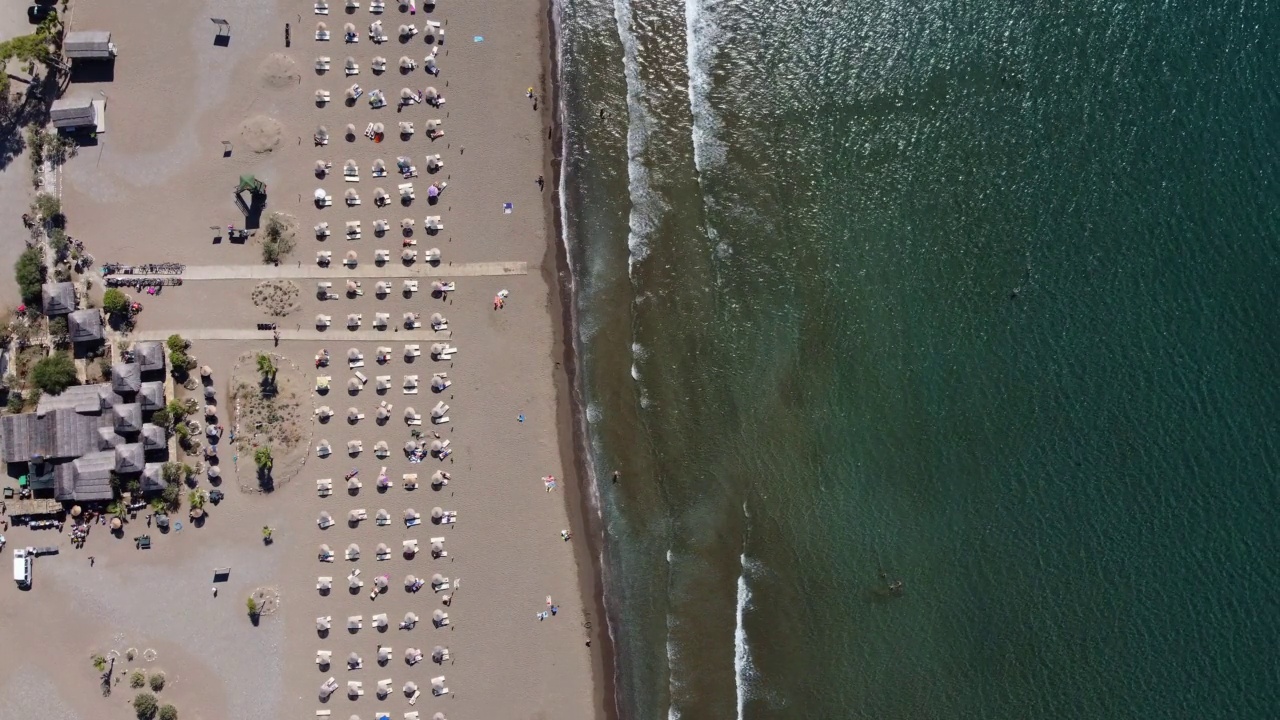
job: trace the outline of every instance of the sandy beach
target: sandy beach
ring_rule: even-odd
[[[58,544],[60,555],[37,559],[33,589],[0,588],[0,644],[30,649],[0,658],[0,704],[33,714],[53,708],[59,717],[132,718],[127,679],[104,698],[90,655],[115,658],[114,676],[138,667],[166,672],[161,701],[175,704],[183,719],[256,716],[407,717],[604,717],[601,636],[589,550],[580,537],[561,537],[582,528],[569,432],[562,317],[550,205],[548,133],[549,109],[525,95],[545,96],[546,8],[537,0],[506,0],[481,6],[443,4],[411,14],[390,1],[380,15],[331,0],[328,15],[317,15],[312,1],[179,3],[113,1],[72,7],[71,29],[110,29],[120,53],[109,82],[71,84],[66,96],[105,96],[107,131],[63,168],[58,181],[70,232],[102,263],[185,263],[192,278],[155,296],[135,293],[144,309],[127,341],[180,334],[192,339],[190,353],[211,370],[218,419],[227,432],[219,444],[220,483],[200,473],[197,486],[227,493],[202,525],[157,533],[152,550],[135,550],[131,538],[147,530],[141,514],[116,538],[96,527],[82,551],[49,531],[8,531],[9,546]],[[232,444],[265,437],[269,429],[239,423],[233,394],[259,352],[276,356],[283,396],[300,407],[297,448],[278,448],[274,492],[259,493],[253,459]],[[224,228],[245,225],[231,194],[243,173],[267,183],[266,217],[281,212],[298,228],[295,251],[276,268],[262,264],[260,237],[233,243]],[[414,430],[449,441],[449,457],[411,462],[403,448]],[[260,587],[279,597],[278,606],[255,626],[246,615],[245,598]],[[403,87],[419,93],[432,86],[446,102],[397,107]],[[405,590],[409,575],[449,577],[449,590]],[[263,287],[289,294],[288,308],[269,310],[253,296]],[[419,176],[405,179],[395,171],[397,156],[409,157]],[[212,16],[230,21],[230,41],[217,41]],[[428,44],[429,21],[440,22],[448,41]],[[448,360],[430,357],[435,342],[458,348]],[[425,132],[429,120],[441,119],[444,136],[432,141]],[[381,19],[387,42],[372,42],[369,24]],[[456,522],[433,523],[433,507],[456,513]],[[363,134],[376,121],[388,128],[380,143]],[[451,475],[448,484],[433,490],[429,477],[440,469]],[[447,404],[448,423],[432,424],[432,407]],[[361,222],[360,239],[343,238],[347,221]],[[455,290],[433,298],[431,284],[453,281]],[[332,675],[339,689],[323,700],[318,689]],[[402,205],[398,186],[409,181],[416,197]],[[427,202],[432,182],[448,185],[436,203]],[[380,88],[388,106],[372,109],[367,98]],[[333,196],[332,207],[316,207],[317,187]],[[344,24],[353,23],[360,42],[343,43]],[[342,178],[348,159],[360,170],[358,182]],[[332,564],[318,559],[322,542],[338,555]],[[363,487],[350,493],[343,478],[354,471]],[[213,584],[215,567],[231,567],[229,580]],[[431,329],[432,313],[447,317],[448,330]],[[377,187],[392,196],[386,208],[374,205]],[[426,233],[427,216],[439,216],[443,230]],[[321,124],[330,132],[327,146],[312,141]],[[362,682],[363,696],[348,698],[348,681]],[[433,393],[434,374],[445,373],[449,386]],[[349,591],[348,576],[358,568],[363,587]],[[317,22],[327,24],[331,40],[315,40]],[[409,22],[420,32],[402,41],[398,29]],[[405,527],[408,509],[421,513],[421,525]],[[317,633],[317,617],[332,617],[329,633]],[[363,355],[364,367],[347,366],[351,349]],[[364,91],[353,103],[344,102],[353,82]],[[325,221],[333,234],[318,239],[312,228]],[[422,426],[405,423],[409,407],[422,416]],[[353,542],[361,548],[358,561],[342,558]],[[358,370],[365,378],[356,394],[347,389]],[[327,177],[317,177],[316,160],[332,163]],[[316,481],[328,478],[334,492],[322,497]],[[405,662],[408,648],[422,649],[421,662]],[[377,159],[389,168],[385,178],[371,176]],[[349,250],[358,253],[355,270],[341,264]],[[421,485],[406,490],[402,476],[413,472]],[[327,530],[316,525],[322,511],[336,520]],[[431,542],[439,537],[447,556],[433,557]],[[320,650],[332,652],[332,666],[317,665]],[[316,392],[320,376],[332,377],[328,393]],[[317,591],[319,577],[332,577],[332,591]],[[412,136],[396,133],[401,121],[414,122]],[[400,56],[413,58],[417,68],[401,72]],[[328,458],[315,451],[323,439],[334,447]],[[327,368],[314,361],[323,348],[332,356]],[[355,509],[365,509],[368,520],[347,523]],[[423,262],[432,247],[441,251],[437,265]],[[354,76],[343,71],[348,56],[361,68]],[[429,173],[428,158],[437,154],[444,167]],[[326,423],[314,412],[323,405],[335,413]],[[439,76],[423,69],[433,50]],[[388,58],[385,73],[372,71],[378,56]],[[406,392],[406,376],[417,376],[417,393]],[[417,314],[421,327],[406,327],[405,313]],[[347,619],[359,615],[363,627],[350,633]],[[409,246],[400,221],[414,220]],[[345,452],[352,439],[364,443],[358,455]],[[334,255],[328,267],[316,262],[321,250]],[[417,614],[418,623],[400,629],[407,612]],[[448,624],[432,623],[437,609],[448,613]],[[392,648],[385,665],[378,662],[379,646]],[[273,543],[262,542],[261,527],[273,528]],[[373,225],[384,218],[390,229],[379,237]],[[345,203],[347,190],[359,193],[360,205]],[[359,292],[347,293],[347,280],[359,277]],[[332,326],[317,328],[317,315],[331,316]],[[316,90],[329,91],[332,101],[318,104]],[[381,575],[389,587],[370,599]],[[376,487],[383,467],[392,487]],[[275,322],[281,337],[257,327]],[[347,668],[353,651],[364,665]],[[349,423],[348,407],[365,416]]]

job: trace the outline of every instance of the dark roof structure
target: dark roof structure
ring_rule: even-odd
[[[131,434],[140,432],[142,428],[142,410],[138,403],[114,405],[111,410],[114,430],[120,434]]]
[[[100,421],[99,417],[92,415],[82,415],[71,409],[58,409],[44,414],[30,413],[0,417],[0,460],[9,463],[19,463],[30,462],[34,459],[52,459],[78,456],[98,450],[99,438],[97,431]]]
[[[143,444],[139,443],[131,443],[115,447],[115,471],[120,474],[142,473],[145,464]]]
[[[97,123],[96,111],[90,99],[59,98],[53,102],[50,111],[50,117],[53,125],[59,129],[71,129],[85,127],[96,127]]]
[[[164,463],[156,462],[147,463],[142,471],[141,482],[141,492],[145,494],[155,492],[159,492],[164,490],[166,486],[165,480],[163,479],[162,470]]]
[[[141,435],[141,441],[145,451],[155,451],[167,448],[167,439],[165,429],[152,423],[147,423],[143,425]]]
[[[100,312],[95,309],[84,309],[71,312],[68,316],[68,322],[71,340],[76,343],[96,342],[103,340],[103,324]]]
[[[102,384],[70,386],[58,395],[43,395],[39,401],[36,413],[41,414],[58,409],[72,409],[80,413],[97,413],[121,402],[121,398],[111,390],[110,385]]]
[[[59,465],[55,470],[55,498],[61,501],[110,501],[113,497],[113,490],[111,486],[111,477],[115,470],[116,458],[114,450],[89,454]]]
[[[164,383],[160,381],[142,382],[138,398],[143,410],[150,412],[164,407],[165,401]]]
[[[99,450],[109,450],[124,443],[125,439],[115,431],[114,427],[108,426],[101,426],[98,428],[99,442]]]
[[[42,287],[42,303],[44,313],[48,316],[64,315],[76,311],[76,303],[74,285],[70,282],[59,282],[57,283],[45,283]]]
[[[115,49],[111,42],[111,35],[109,31],[75,31],[66,33],[63,43],[63,51],[67,58],[74,60],[79,59],[108,59],[115,56]]]
[[[123,395],[137,393],[141,388],[141,369],[139,364],[122,362],[112,365],[112,372],[111,385],[114,391]]]
[[[165,371],[165,355],[162,343],[155,341],[141,341],[134,344],[132,349],[136,360],[141,366],[141,370],[144,374],[155,371]]]

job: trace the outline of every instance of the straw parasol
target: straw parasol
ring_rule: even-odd
[[[375,578],[374,583],[377,588],[382,589],[386,589],[388,584],[387,575],[380,575]]]
[[[200,373],[202,377],[207,378],[212,377],[212,371],[211,366],[205,365],[201,367]]]
[[[439,440],[433,440],[430,446],[430,450],[433,454],[437,454],[443,450],[444,448],[443,442]]]
[[[441,646],[440,646],[434,646],[432,656],[436,662],[441,662],[447,649]]]
[[[351,477],[347,482],[347,490],[358,490],[360,486],[359,480],[355,477]]]
[[[443,403],[443,402],[439,403],[432,409],[431,414],[432,418],[437,419],[444,417],[445,413],[447,412]]]
[[[345,61],[345,69],[354,69],[358,66],[355,58],[351,56],[348,56]]]
[[[439,93],[437,92],[436,88],[432,87],[427,87],[425,91],[426,97],[430,99],[435,99],[439,97]]]
[[[378,662],[382,663],[389,662],[391,655],[391,648],[383,646],[378,648]]]
[[[413,69],[414,61],[410,57],[406,56],[402,56],[399,60],[399,65],[402,69],[409,70]]]
[[[77,505],[72,507],[71,512],[72,517],[79,517],[82,512],[81,506]]]
[[[410,99],[414,97],[414,93],[409,88],[405,87],[406,88],[402,88],[400,95],[402,99],[406,100]]]
[[[348,518],[350,522],[358,522],[360,518],[359,517],[359,513],[357,509],[352,509],[349,513]]]
[[[357,557],[361,551],[357,543],[351,543],[347,549],[347,553]]]
[[[385,190],[381,187],[377,187],[374,192],[375,202],[385,202],[389,197]]]
[[[398,32],[401,37],[405,37],[410,35],[411,31],[409,25],[403,24],[398,27]]]
[[[380,66],[385,66],[386,62],[386,58],[382,56],[375,56],[372,61],[372,63],[375,67]]]
[[[440,162],[436,156],[432,155],[427,157],[427,165],[429,169],[434,170],[440,167]]]
[[[406,442],[404,446],[404,450],[406,454],[412,453],[418,449],[418,444],[411,440]]]
[[[211,479],[218,479],[220,476],[220,471],[217,465],[212,465],[208,467],[207,476]]]
[[[431,518],[438,520],[443,517],[443,508],[436,506],[431,511]]]
[[[353,407],[349,407],[347,414],[348,421],[354,422],[358,420],[359,416],[359,412],[357,408]]]
[[[410,262],[416,259],[416,251],[407,248],[402,251],[402,260],[406,262]]]
[[[315,135],[319,138],[323,140],[328,138],[329,134],[327,127],[323,125],[318,125]]]
[[[432,474],[431,481],[432,485],[438,486],[444,484],[446,479],[441,471],[436,471]]]
[[[326,23],[322,22],[318,22],[316,26],[316,32],[324,32],[328,30]]]
[[[443,544],[439,542],[433,542],[431,546],[431,551],[434,556],[439,556],[439,554],[443,552]]]
[[[377,134],[382,135],[385,131],[385,126],[380,122],[374,124],[373,131]]]
[[[417,578],[414,575],[410,574],[405,577],[405,583],[406,587],[411,586],[417,582]]]
[[[315,96],[318,101],[322,101],[326,99],[325,92],[322,88],[315,91]]]
[[[405,683],[403,690],[406,696],[412,696],[419,689],[414,681],[409,681]]]
[[[346,23],[343,28],[344,34],[351,33],[356,33],[356,28],[353,23]]]
[[[358,378],[350,378],[348,385],[349,390],[357,392],[361,389],[361,384]]]
[[[447,349],[447,345],[440,343],[434,343],[431,348],[431,355],[436,356],[444,354]]]
[[[358,253],[354,250],[349,250],[345,256],[346,260],[355,261],[358,257]]]
[[[356,135],[356,128],[354,124],[350,123],[345,127],[345,136],[353,139]]]
[[[385,421],[389,419],[390,415],[389,411],[384,407],[379,407],[377,411],[377,420],[381,422]]]
[[[358,453],[362,450],[360,441],[356,440],[350,440],[347,444],[347,449],[348,453],[353,455]]]
[[[389,451],[389,444],[384,440],[380,440],[375,443],[374,452],[381,457],[385,456]]]
[[[441,610],[437,609],[433,611],[433,620],[437,623],[441,621],[445,618],[445,613]]]
[[[362,663],[360,656],[354,651],[349,654],[348,660],[348,664],[353,666],[358,665]]]
[[[349,201],[359,200],[358,192],[354,188],[350,188],[345,191],[344,197]]]
[[[417,518],[418,514],[416,510],[412,508],[409,508],[404,511],[404,520],[411,520]]]
[[[110,526],[112,530],[117,530],[121,529],[122,525],[122,520],[118,517],[113,517],[111,520]]]
[[[330,513],[326,511],[322,511],[318,517],[318,523],[322,525],[326,525],[332,522],[332,517]]]
[[[322,556],[327,556],[332,554],[331,548],[326,544],[321,544],[319,547],[319,554]]]
[[[433,292],[441,293],[445,291],[445,286],[443,282],[437,280],[432,282],[432,288]]]

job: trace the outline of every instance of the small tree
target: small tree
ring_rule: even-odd
[[[158,702],[153,694],[145,692],[141,692],[136,695],[132,703],[138,720],[152,720],[156,715],[158,708]]]
[[[191,509],[200,509],[204,507],[206,500],[204,492],[198,489],[194,489],[189,492],[188,499],[188,503]]]
[[[24,408],[25,400],[22,392],[16,388],[10,390],[6,408],[11,413],[20,413]]]
[[[273,466],[273,457],[269,446],[261,446],[255,450],[254,459],[259,470],[264,472],[270,470]]]
[[[102,308],[108,313],[112,315],[118,316],[127,314],[129,309],[129,302],[127,297],[121,290],[114,288],[109,288],[104,292],[102,304]]]
[[[57,316],[49,320],[49,334],[56,344],[64,344],[69,334],[69,328],[66,316]]]
[[[105,657],[100,654],[94,654],[91,658],[92,665],[98,672],[104,671],[107,665],[107,661]]]
[[[155,411],[152,416],[152,423],[162,428],[171,429],[172,423],[172,418],[167,408],[163,408]]]
[[[270,379],[278,371],[270,356],[264,353],[258,353],[256,359],[258,372],[262,375],[264,379]]]
[[[32,370],[31,379],[33,384],[45,393],[53,395],[59,394],[68,387],[77,383],[76,369],[73,361],[68,355],[61,353],[56,353],[37,362]]]
[[[52,220],[61,215],[61,207],[60,200],[52,194],[46,193],[38,193],[31,207],[43,218],[47,220]]]
[[[185,351],[189,346],[189,342],[177,334],[173,334],[168,337],[166,341],[166,347],[171,351]]]
[[[138,689],[142,688],[146,683],[146,675],[140,670],[135,670],[130,675],[129,683],[131,688]]]
[[[189,369],[191,362],[189,357],[184,350],[171,350],[169,356],[169,360],[172,371],[175,375],[180,373],[184,373]]]
[[[248,614],[251,618],[255,618],[259,615],[260,609],[254,597],[252,595],[248,597],[246,605],[247,606]]]
[[[176,708],[172,704],[167,704],[160,707],[158,716],[160,720],[177,720],[178,716]]]
[[[149,677],[149,686],[153,692],[158,692],[162,691],[165,685],[165,676],[163,672],[156,672]]]
[[[175,462],[167,462],[162,465],[161,472],[162,478],[170,485],[180,483],[183,475],[182,470],[182,464]]]
[[[180,505],[181,497],[181,489],[180,485],[167,485],[161,494],[161,498],[164,502],[166,508],[171,511],[177,510]]]
[[[37,303],[41,298],[42,285],[45,281],[46,273],[42,254],[39,248],[33,246],[26,249],[19,257],[15,264],[15,275],[22,299],[28,303]]]

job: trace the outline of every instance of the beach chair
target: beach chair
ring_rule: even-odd
[[[368,379],[361,371],[356,371],[354,374],[356,378],[360,381],[362,385],[366,385],[368,383]]]
[[[358,0],[346,0],[345,7],[350,11],[355,11],[359,9],[360,5]]]
[[[404,720],[419,720],[419,711],[411,711],[403,713]]]
[[[404,376],[403,389],[404,394],[411,395],[418,394],[418,376],[416,374]]]
[[[358,681],[348,681],[348,696],[354,698],[363,696],[364,692],[362,682]]]
[[[363,508],[359,508],[354,511],[353,518],[356,522],[367,520],[367,510]]]
[[[330,234],[329,223],[325,221],[317,224],[314,228],[317,239],[322,239],[328,237]]]
[[[348,315],[346,324],[348,329],[353,330],[359,328],[362,324],[362,313],[352,313]]]
[[[318,56],[315,63],[315,68],[317,71],[324,72],[331,69],[331,58],[328,56]]]
[[[316,96],[317,103],[321,105],[325,105],[331,101],[331,92],[327,90],[318,90]]]
[[[390,254],[389,250],[383,249],[379,249],[375,251],[375,263],[386,263],[390,261]]]
[[[444,226],[441,221],[441,216],[427,216],[425,219],[425,227],[430,231],[436,232],[444,229]]]
[[[381,330],[385,330],[388,324],[390,315],[387,313],[380,312],[375,314],[375,318],[373,324],[373,328]]]
[[[326,0],[317,0],[314,5],[314,11],[316,15],[329,15],[329,6]]]
[[[357,220],[358,221],[346,221],[345,236],[347,240],[357,240],[362,238],[362,233],[361,222]]]
[[[354,268],[358,263],[358,258],[352,257],[344,257],[343,265],[349,268]]]
[[[403,183],[398,186],[401,199],[407,199],[411,200],[415,199],[414,188],[412,183]]]
[[[332,252],[327,250],[322,251],[318,251],[316,255],[318,265],[324,266],[328,265],[331,260]]]
[[[346,166],[344,169],[344,180],[347,182],[359,182],[360,178],[359,172],[357,166]]]
[[[322,666],[326,666],[331,664],[331,659],[332,651],[326,650],[317,650],[316,664]]]
[[[446,424],[449,422],[449,418],[447,414],[449,407],[440,400],[432,411],[432,423],[437,425]]]
[[[407,167],[402,169],[401,171],[403,179],[411,179],[419,177],[416,166],[410,165]]]
[[[353,207],[361,205],[361,200],[357,194],[345,198],[345,202],[348,207]]]
[[[330,41],[330,32],[327,30],[317,29],[315,33],[315,37],[316,41]]]
[[[369,7],[369,11],[373,14],[382,14],[385,10],[385,0],[371,0]]]
[[[317,519],[318,527],[323,530],[328,528],[334,525],[334,522],[331,517],[327,516],[323,516]]]
[[[405,358],[412,358],[421,356],[421,350],[419,344],[406,344],[404,350]]]
[[[325,479],[319,479],[316,481],[318,494],[321,497],[329,497],[332,493],[332,480],[327,478]]]
[[[432,689],[433,695],[437,696],[437,697],[449,694],[449,689],[444,686],[445,680],[445,676],[440,676],[431,680],[432,684]]]
[[[404,280],[402,287],[402,292],[406,294],[411,294],[419,291],[418,280]]]
[[[332,206],[332,195],[327,194],[321,199],[319,199],[318,203],[317,203],[319,207],[328,207]]]
[[[407,490],[412,490],[417,489],[418,485],[417,477],[419,476],[415,473],[402,474],[403,487]]]
[[[456,523],[457,519],[457,511],[446,511],[440,520],[440,524],[452,524]]]
[[[364,366],[364,361],[363,354],[358,352],[353,356],[349,355],[349,369],[359,368]]]

